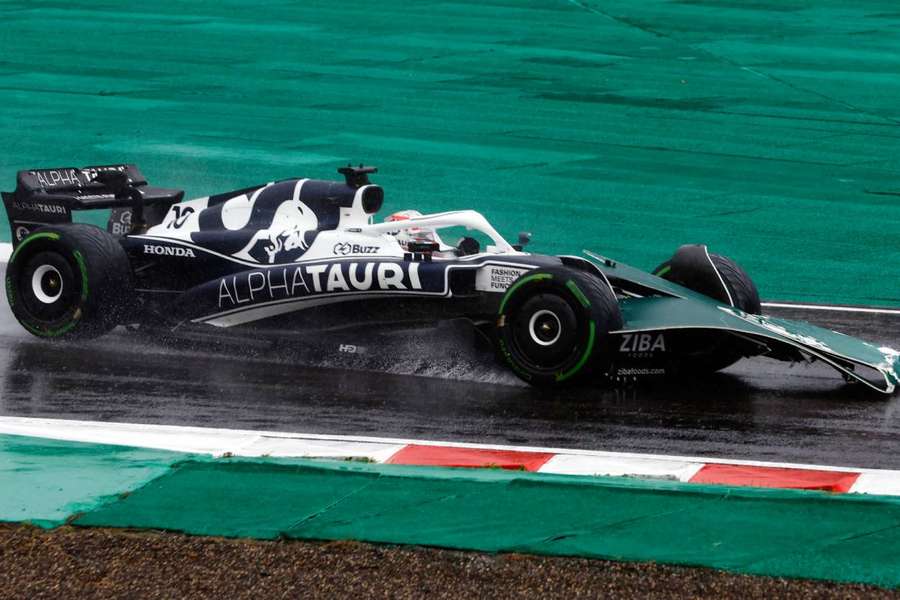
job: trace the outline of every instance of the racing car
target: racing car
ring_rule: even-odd
[[[26,170],[18,172],[16,191],[1,194],[10,223],[14,248],[7,266],[5,284],[9,305],[19,324],[37,337],[59,340],[100,336],[118,325],[155,328],[272,326],[323,333],[338,327],[432,323],[448,319],[466,319],[492,341],[499,359],[526,383],[549,387],[588,381],[619,381],[652,375],[695,376],[718,371],[745,357],[765,356],[786,361],[823,361],[851,381],[891,394],[900,379],[900,353],[815,326],[762,315],[758,290],[743,269],[729,258],[709,252],[705,245],[685,245],[650,273],[593,252],[555,256],[527,252],[527,233],[510,245],[481,214],[470,209],[423,215],[413,210],[398,211],[379,223],[374,220],[384,201],[383,189],[368,180],[375,167],[349,166],[338,169],[344,180],[289,179],[186,201],[181,190],[152,187],[134,164],[89,167]],[[111,209],[107,229],[72,221],[74,210]],[[455,228],[464,234],[454,244],[444,241]]]

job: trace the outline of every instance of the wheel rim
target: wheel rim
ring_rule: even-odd
[[[555,293],[550,292],[538,294],[524,300],[521,305],[514,307],[511,312],[510,329],[510,349],[518,362],[530,370],[551,373],[563,369],[570,360],[579,343],[579,318],[573,306],[563,297]]]
[[[542,309],[537,311],[531,316],[528,326],[528,331],[532,341],[541,346],[546,347],[551,346],[559,340],[562,334],[562,324],[558,315],[550,310]]]
[[[57,327],[60,319],[67,321],[71,318],[71,314],[77,309],[79,288],[72,266],[63,255],[54,251],[43,251],[31,256],[24,265],[21,272],[15,275],[17,280],[15,286],[20,301],[16,308],[31,325],[40,328]]]
[[[63,280],[62,275],[58,269],[54,266],[45,264],[38,267],[34,272],[31,279],[31,284],[32,292],[37,300],[43,304],[48,305],[52,304],[59,300],[63,292]]]

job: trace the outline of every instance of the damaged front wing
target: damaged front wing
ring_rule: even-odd
[[[654,332],[689,329],[726,331],[759,342],[761,347],[777,345],[794,349],[793,356],[798,354],[825,362],[840,372],[847,381],[857,381],[877,391],[888,394],[893,393],[900,384],[900,352],[888,347],[880,347],[856,338],[803,322],[762,315],[750,314],[651,274],[590,252],[586,252],[594,266],[603,273],[614,288],[628,288],[637,289],[646,293],[620,301],[625,327],[619,333]]]

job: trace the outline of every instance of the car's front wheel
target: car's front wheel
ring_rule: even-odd
[[[735,262],[728,257],[707,252],[705,246],[682,246],[670,260],[661,264],[654,270],[653,274],[698,292],[726,305],[730,305],[744,312],[757,315],[761,313],[761,301],[755,284],[746,272]],[[687,332],[683,336],[686,348],[672,361],[671,370],[677,374],[689,375],[715,372],[730,366],[745,356],[746,346],[728,334],[701,332],[694,334]]]
[[[516,375],[532,385],[543,387],[566,385],[583,378],[596,367],[610,332],[621,327],[622,321],[616,297],[606,282],[599,278],[574,269],[559,267],[532,270],[515,281],[506,292],[499,307],[497,323],[497,341],[501,357]]]

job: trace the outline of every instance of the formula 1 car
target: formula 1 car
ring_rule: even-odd
[[[891,394],[900,379],[900,353],[811,325],[763,316],[755,284],[737,264],[698,245],[685,245],[651,274],[588,251],[584,256],[550,256],[525,252],[526,234],[511,246],[478,212],[467,210],[424,215],[412,210],[395,213],[383,222],[373,222],[384,200],[382,188],[369,182],[372,167],[339,168],[345,181],[290,179],[184,202],[183,191],[151,187],[135,165],[19,171],[15,193],[2,193],[15,244],[6,272],[6,290],[12,312],[24,328],[38,337],[57,339],[95,337],[121,324],[142,327],[252,327],[260,322],[327,333],[330,328],[374,324],[386,326],[467,318],[494,343],[499,358],[521,379],[538,386],[557,386],[579,381],[618,381],[649,375],[681,374],[691,376],[721,370],[744,357],[765,356],[788,361],[823,360],[851,381]],[[112,208],[107,229],[72,222],[73,210]],[[439,233],[455,227],[468,231],[457,244],[446,244]]]

